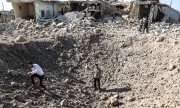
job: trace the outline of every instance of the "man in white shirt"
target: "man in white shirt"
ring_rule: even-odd
[[[34,79],[34,77],[38,77],[40,81],[39,85],[43,88],[46,89],[46,88],[42,83],[44,77],[44,73],[41,67],[37,64],[33,64],[32,62],[28,62],[27,64],[30,69],[31,67],[32,72],[28,72],[27,74],[31,76],[31,81],[33,85],[35,84]]]

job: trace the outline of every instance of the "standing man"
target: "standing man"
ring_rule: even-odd
[[[146,33],[149,33],[149,18],[147,17],[144,22],[144,25],[143,34],[146,29]]]
[[[95,64],[95,68],[94,72],[95,70],[94,77],[94,87],[96,91],[98,89],[100,92],[100,80],[102,76],[102,70],[99,68],[98,64]],[[98,83],[98,87],[97,89],[97,85]]]
[[[32,62],[28,62],[27,64],[30,69],[31,67],[32,72],[31,72],[26,73],[31,76],[31,81],[33,85],[35,84],[34,79],[35,77],[39,78],[39,85],[46,90],[46,88],[43,84],[44,73],[41,67],[37,64],[33,64]]]
[[[144,21],[142,20],[145,18],[142,18],[141,20],[140,18],[139,27],[139,32],[141,32],[143,27]]]

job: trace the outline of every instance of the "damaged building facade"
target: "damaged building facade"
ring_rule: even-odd
[[[94,10],[97,10],[95,11],[87,10],[90,11],[91,11],[91,14],[93,14],[96,16],[100,14],[100,15],[102,14],[97,12],[100,12],[100,4],[98,1],[94,2],[93,0],[87,0],[89,1],[83,0],[71,0],[73,1],[65,0],[7,0],[7,2],[11,2],[14,9],[15,15],[16,18],[21,17],[19,18],[28,19],[36,19],[36,21],[39,21],[45,19],[53,19],[58,17],[59,16],[71,11],[81,11],[86,10],[89,6],[93,5]],[[96,14],[97,13],[99,14]]]
[[[90,0],[8,0],[6,1],[11,2],[14,9],[15,17],[17,18],[19,17],[25,19],[35,19],[36,21],[40,21],[46,19],[54,19],[59,17],[57,16],[63,15],[68,12],[75,11],[79,11],[84,12],[85,16],[92,16],[96,18],[99,18],[106,14],[111,15],[117,14],[121,15],[125,14],[130,16],[128,17],[135,20],[137,20],[141,19],[145,17],[149,17],[151,21],[163,21],[175,23],[179,22],[179,12],[176,10],[165,4],[161,4],[158,0],[138,0],[126,3],[124,2],[119,2],[115,0],[114,2],[108,2],[97,0],[98,1]]]
[[[31,19],[35,17],[35,9],[34,0],[7,0],[7,2],[11,2],[12,6],[14,10],[15,19],[16,18],[20,18],[18,17],[25,19]]]
[[[133,3],[133,7],[129,15],[130,15],[131,18],[136,19],[141,19],[145,17],[149,17],[151,19],[149,20],[156,21],[163,21],[175,23],[179,22],[179,17],[180,15],[178,11],[172,8],[168,5],[160,3],[159,0],[138,0]]]

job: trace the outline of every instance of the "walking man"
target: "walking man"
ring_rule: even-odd
[[[94,73],[95,71],[94,76],[94,86],[95,90],[99,90],[100,92],[100,80],[102,76],[102,71],[99,67],[98,64],[95,64],[95,68]],[[98,88],[97,86],[98,84]]]
[[[46,90],[46,88],[43,84],[44,73],[41,67],[37,64],[33,64],[32,62],[28,62],[27,64],[30,69],[31,67],[32,72],[28,72],[27,74],[31,76],[31,81],[34,86],[35,82],[34,79],[35,77],[39,78],[39,85]]]

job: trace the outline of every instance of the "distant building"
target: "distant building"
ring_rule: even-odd
[[[5,23],[10,21],[14,19],[15,19],[14,12],[13,10],[9,11],[0,11],[0,23]]]
[[[12,10],[10,11],[0,11],[1,14],[4,15],[14,15],[14,11]]]

